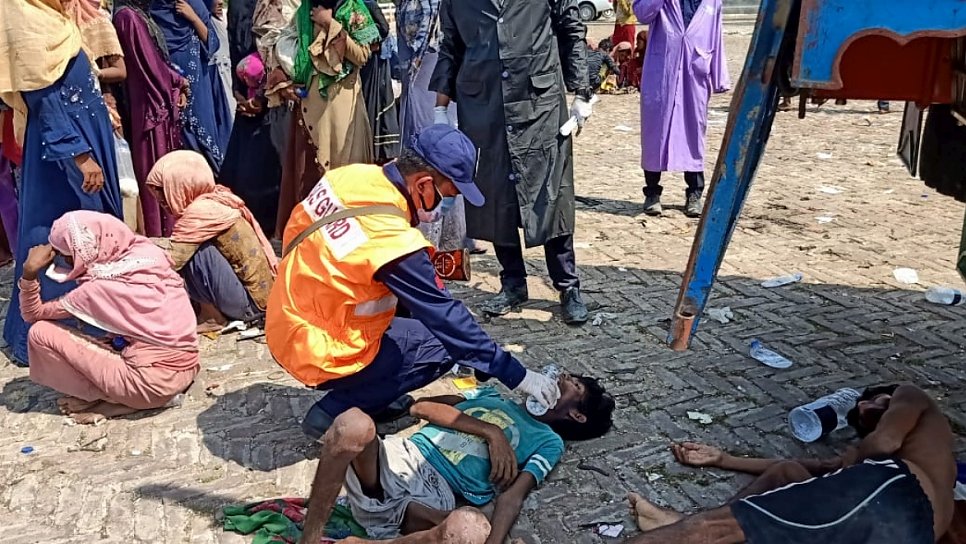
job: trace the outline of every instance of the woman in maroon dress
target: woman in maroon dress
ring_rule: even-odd
[[[188,82],[169,65],[167,49],[161,32],[146,13],[151,0],[116,0],[115,5],[114,23],[125,57],[128,76],[124,84],[126,111],[126,118],[129,122],[129,138],[134,168],[139,184],[143,218],[141,225],[146,236],[155,237],[169,234],[172,219],[168,218],[151,192],[145,189],[144,182],[156,161],[166,154],[180,148],[179,109],[185,104]]]

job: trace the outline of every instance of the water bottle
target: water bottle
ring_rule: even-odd
[[[772,278],[761,283],[762,287],[767,288],[773,288],[799,282],[803,280],[803,273],[797,272],[789,275]]]
[[[788,359],[776,352],[765,348],[759,340],[755,339],[750,344],[750,355],[755,359],[772,368],[781,369],[789,368],[793,363]]]
[[[956,289],[948,287],[931,287],[926,291],[925,296],[926,300],[935,304],[948,305],[953,306],[963,304],[966,299],[966,293]]]
[[[527,411],[532,415],[537,416],[542,416],[548,412],[549,408],[543,405],[534,397],[530,395],[526,402]],[[543,374],[555,381],[559,378],[561,371],[555,364],[551,364],[544,367],[542,371]]]
[[[834,431],[848,426],[847,414],[856,404],[861,395],[858,391],[850,388],[844,388],[808,404],[796,408],[791,411],[789,417],[789,425],[794,436],[804,442],[811,443]]]
[[[119,187],[123,198],[133,198],[138,196],[139,190],[136,177],[134,170],[130,147],[126,141],[122,138],[115,136],[116,162],[118,171]]]

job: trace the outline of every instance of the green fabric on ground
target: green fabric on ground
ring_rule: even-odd
[[[224,530],[246,535],[253,534],[253,544],[287,543],[296,544],[301,536],[305,511],[305,499],[288,499],[284,498],[251,503],[239,506],[224,506]],[[351,536],[366,537],[366,532],[353,518],[349,509],[341,505],[336,505],[324,531],[327,538],[338,540]]]

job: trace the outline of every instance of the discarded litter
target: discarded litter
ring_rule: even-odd
[[[755,339],[750,342],[750,356],[769,367],[779,369],[784,369],[790,367],[793,363],[788,359],[776,352],[765,348],[759,340]]]
[[[83,451],[99,453],[105,451],[107,446],[108,440],[107,435],[102,435],[102,436],[81,444],[74,446],[68,447],[67,451],[72,452]]]
[[[206,395],[214,397],[218,397],[223,396],[226,392],[224,388],[220,384],[214,383],[216,384],[211,384],[206,387],[205,390]]]
[[[717,321],[722,324],[727,324],[735,317],[730,307],[724,307],[722,308],[716,308],[707,310],[706,313],[709,318]]]
[[[825,224],[830,223],[834,221],[834,217],[830,216],[819,216],[815,218],[819,224]]]
[[[622,524],[610,525],[606,524],[602,524],[597,527],[597,534],[601,536],[612,538],[616,538],[620,536],[624,529],[624,525]]]
[[[623,132],[633,132],[634,130],[633,128],[623,125],[618,125],[614,127],[615,132],[616,131]]]
[[[253,327],[242,331],[239,334],[239,340],[245,340],[252,339],[264,336],[265,332],[257,327]]]
[[[774,288],[799,282],[803,280],[803,273],[797,272],[792,274],[773,278],[772,278],[761,283],[762,287],[767,288]]]
[[[935,304],[948,305],[953,306],[963,304],[966,299],[966,293],[957,289],[949,287],[930,287],[925,294],[926,300]]]
[[[247,330],[248,326],[245,322],[241,321],[232,321],[219,331],[219,334],[227,334],[234,331],[242,331]]]
[[[835,186],[821,186],[819,189],[820,192],[833,195],[840,194],[845,191],[843,188]]]
[[[893,270],[893,275],[898,282],[909,285],[918,284],[919,280],[918,274],[915,269],[907,268],[897,268]]]
[[[128,453],[132,456],[136,456],[134,457],[141,456],[143,452],[141,450],[135,449],[133,449]]]
[[[651,483],[655,482],[662,479],[664,477],[660,474],[648,472],[645,474],[648,482]]]
[[[20,449],[21,453],[27,455],[31,454],[34,450],[35,449],[31,446],[25,446]]]
[[[598,312],[594,317],[592,321],[592,326],[599,326],[606,320],[613,319],[617,317],[617,315],[612,313],[604,312]]]
[[[227,371],[233,367],[234,365],[230,364],[226,364],[220,366],[209,369],[210,371],[219,372],[223,372]]]
[[[713,418],[709,415],[705,413],[694,411],[688,411],[687,415],[690,420],[696,421],[701,424],[705,425],[709,425],[713,422]]]
[[[821,160],[829,160],[833,158],[833,155],[830,153],[824,152],[820,152],[816,154],[816,157]]]
[[[585,470],[595,472],[603,476],[608,477],[612,476],[608,471],[588,463],[582,461],[576,466],[580,470]]]

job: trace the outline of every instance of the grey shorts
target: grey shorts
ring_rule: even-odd
[[[382,500],[372,499],[363,493],[360,483],[351,465],[347,471],[345,484],[349,506],[356,521],[367,531],[370,538],[380,539],[397,537],[407,508],[412,501],[428,507],[447,512],[455,509],[455,498],[449,485],[436,469],[429,464],[411,441],[394,436],[390,436],[379,442],[379,477],[384,496]]]

